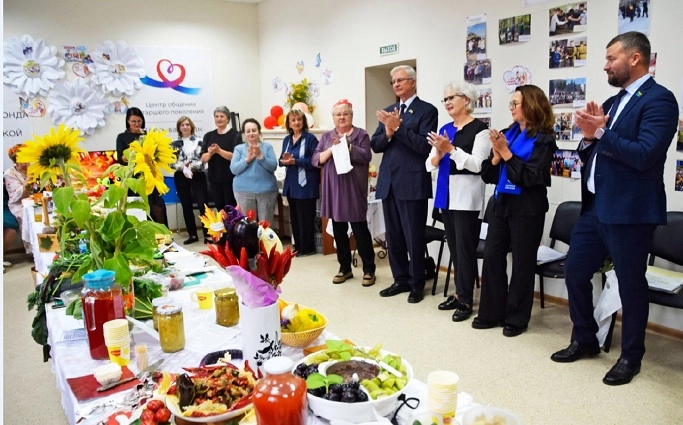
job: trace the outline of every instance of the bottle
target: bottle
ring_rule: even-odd
[[[157,309],[161,306],[167,304],[173,304],[173,298],[169,297],[159,297],[153,299],[152,302],[153,326],[155,330],[159,331],[158,322],[158,313]]]
[[[91,357],[95,359],[109,359],[108,351],[104,340],[103,323],[116,319],[125,319],[124,304],[121,286],[115,283],[115,271],[101,269],[94,272],[88,273],[83,276],[84,288],[81,293],[84,320]]]
[[[184,349],[185,343],[184,323],[183,316],[182,307],[168,303],[157,308],[158,320],[158,327],[160,343],[163,352],[170,353],[176,352]]]
[[[252,399],[258,423],[272,425],[305,425],[307,421],[307,393],[305,381],[300,377],[293,375],[291,371],[294,365],[293,361],[286,357],[273,357],[264,363],[265,376],[256,383]]]
[[[238,298],[234,288],[225,288],[214,291],[215,299],[216,323],[221,326],[228,327],[235,326],[239,321],[239,311]]]

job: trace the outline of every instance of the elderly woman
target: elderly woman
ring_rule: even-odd
[[[25,145],[21,144],[17,144],[8,150],[8,155],[14,164],[4,172],[3,179],[5,188],[7,192],[7,204],[10,211],[18,223],[19,227],[19,234],[22,225],[23,217],[23,209],[22,200],[30,196],[30,192],[27,186],[28,181],[27,172],[29,163],[17,163],[17,152]],[[26,253],[31,253],[31,247],[30,242],[24,240],[24,245]],[[31,225],[29,222],[27,225]]]
[[[237,202],[233,192],[233,183],[234,175],[230,168],[232,158],[235,147],[242,142],[240,135],[237,130],[230,126],[230,110],[224,106],[219,106],[214,111],[214,121],[216,129],[205,134],[203,139],[201,155],[202,162],[208,163],[207,178],[210,192],[215,202],[216,209],[222,210],[226,205],[236,206]]]
[[[348,232],[349,223],[355,236],[358,250],[363,263],[363,286],[372,286],[375,282],[375,266],[373,245],[367,222],[368,169],[371,158],[371,151],[369,135],[365,130],[353,126],[353,113],[352,104],[344,98],[333,106],[332,113],[335,129],[323,134],[312,158],[313,165],[323,169],[322,183],[321,214],[331,219],[337,251],[337,258],[340,265],[339,272],[333,278],[333,284],[340,284],[353,277],[351,266],[352,260]],[[348,143],[348,153],[352,169],[342,173],[338,172],[332,149],[341,143]]]
[[[286,170],[282,196],[288,198],[290,213],[290,218],[297,256],[301,257],[315,254],[315,230],[316,204],[319,197],[320,171],[312,165],[311,158],[318,144],[317,138],[312,134],[308,132],[308,124],[305,114],[297,109],[289,111],[285,119],[285,126],[289,134],[283,139],[282,152],[279,162]]]
[[[486,329],[504,325],[503,334],[510,337],[518,336],[527,329],[533,304],[537,250],[543,234],[545,215],[549,207],[546,188],[551,184],[551,163],[557,147],[554,135],[554,114],[550,103],[543,90],[533,84],[516,87],[509,106],[514,124],[504,131],[489,130],[492,149],[490,155],[482,164],[481,176],[485,183],[495,184],[493,213],[489,221],[483,264],[482,286],[478,316],[471,322],[474,329]],[[507,252],[512,249],[512,272],[509,285],[507,279]]]
[[[125,150],[129,148],[130,144],[142,137],[145,133],[145,119],[141,110],[135,106],[127,109],[125,121],[126,125],[126,131],[118,135],[116,141],[117,158],[120,163],[125,165],[129,162],[124,153]],[[155,222],[163,224],[168,227],[168,223],[165,203],[159,191],[155,188],[152,193],[148,195],[148,200],[150,208],[150,216]],[[135,195],[131,190],[128,195]]]
[[[426,161],[427,171],[438,170],[434,203],[434,208],[441,209],[448,246],[455,265],[456,274],[455,278],[456,296],[452,295],[437,307],[441,310],[455,310],[452,316],[453,321],[458,322],[466,320],[472,313],[474,287],[478,271],[476,251],[481,223],[479,218],[483,209],[485,185],[480,176],[483,161],[487,158],[491,148],[491,144],[486,124],[471,116],[477,96],[475,87],[468,83],[454,81],[445,86],[442,102],[446,110],[453,121],[442,126],[437,133],[431,132],[428,136],[429,142],[433,147]]]
[[[230,166],[231,171],[235,176],[233,183],[235,198],[243,211],[253,210],[257,212],[258,221],[265,220],[272,223],[278,192],[277,180],[274,173],[277,167],[277,159],[272,145],[261,141],[261,126],[254,118],[244,120],[242,127],[246,142],[235,147],[234,154]]]
[[[205,211],[207,188],[206,178],[204,165],[201,160],[202,143],[200,138],[195,135],[196,126],[188,116],[183,116],[178,119],[176,127],[178,135],[178,139],[172,143],[172,147],[175,151],[178,160],[173,167],[177,170],[174,174],[174,180],[178,196],[182,207],[184,219],[189,237],[183,244],[190,244],[199,241],[197,231],[196,220],[193,209],[193,199],[198,203],[200,215],[204,215]],[[204,228],[204,237],[206,242],[207,232]]]

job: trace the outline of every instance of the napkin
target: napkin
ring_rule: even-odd
[[[227,266],[226,271],[231,276],[237,294],[241,303],[250,308],[254,308],[268,306],[278,301],[278,291],[272,287],[269,283],[262,280],[238,266]]]
[[[109,396],[116,393],[127,390],[134,387],[140,383],[139,379],[134,379],[126,383],[121,384],[108,390],[101,392],[96,391],[101,385],[95,378],[93,374],[83,376],[74,378],[68,378],[67,382],[77,400],[80,401]],[[126,366],[123,365],[120,379],[124,379],[135,376]]]

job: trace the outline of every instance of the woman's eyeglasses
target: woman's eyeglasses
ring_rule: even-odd
[[[521,104],[521,102],[511,101],[509,103],[509,109],[512,110],[516,109],[517,106]]]
[[[452,102],[456,97],[460,97],[465,98],[467,97],[461,94],[457,94],[455,95],[447,96],[441,100],[441,103],[444,104],[448,102]]]

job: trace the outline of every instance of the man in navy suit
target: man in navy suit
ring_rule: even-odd
[[[645,275],[654,227],[666,223],[666,201],[663,177],[666,154],[677,130],[678,108],[674,95],[668,90],[655,82],[648,73],[650,54],[650,44],[646,36],[637,32],[627,32],[612,39],[607,46],[605,70],[610,85],[622,88],[618,95],[610,98],[601,107],[591,100],[583,110],[576,111],[575,121],[585,135],[579,146],[579,155],[585,166],[582,171],[582,213],[573,231],[569,253],[565,264],[570,314],[573,324],[573,340],[568,347],[553,354],[550,359],[557,362],[571,362],[600,353],[596,334],[598,327],[593,317],[592,288],[591,279],[608,257],[612,260],[617,277],[622,305],[622,350],[620,358],[602,380],[607,385],[628,384],[640,370],[642,358],[645,352],[645,332],[649,314],[648,287]]]
[[[374,152],[383,154],[376,187],[376,198],[382,200],[390,265],[394,281],[393,285],[379,292],[381,296],[388,297],[409,291],[408,303],[418,303],[424,298],[425,272],[425,228],[427,219],[428,199],[432,197],[431,178],[424,165],[432,146],[427,141],[427,133],[437,131],[438,111],[434,106],[419,99],[416,94],[416,73],[412,67],[403,65],[391,69],[391,82],[395,95],[400,98],[399,102],[377,112],[377,117],[380,122],[371,139],[371,145]]]

